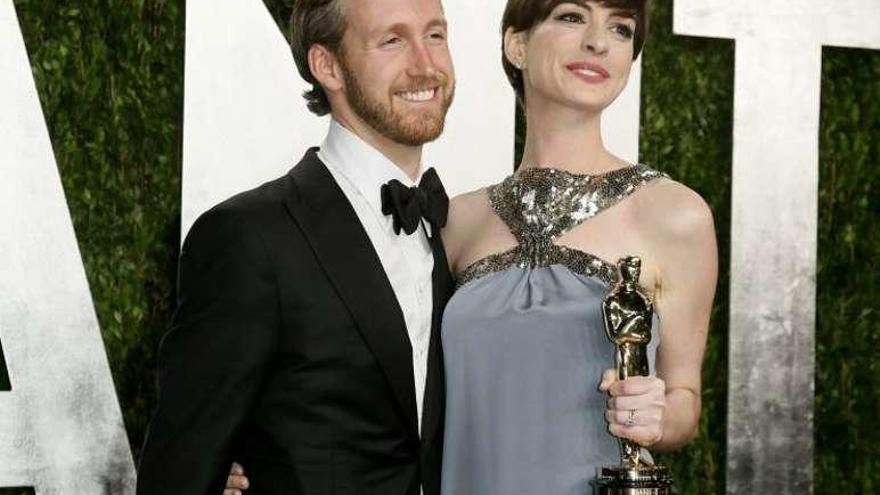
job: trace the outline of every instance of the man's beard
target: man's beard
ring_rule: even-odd
[[[379,100],[368,97],[356,75],[341,61],[346,98],[354,113],[379,134],[397,143],[410,146],[419,146],[437,139],[444,130],[446,115],[454,97],[454,86],[447,96],[445,90],[447,86],[446,78],[419,78],[414,81],[413,88],[437,87],[437,91],[443,100],[439,112],[424,113],[408,118],[394,111],[390,103],[385,103]]]

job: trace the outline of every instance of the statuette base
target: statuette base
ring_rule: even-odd
[[[672,479],[666,468],[662,466],[642,466],[636,467],[614,466],[599,468],[595,482],[593,493],[597,495],[672,495]]]

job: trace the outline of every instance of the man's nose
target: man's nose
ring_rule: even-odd
[[[412,49],[410,63],[408,69],[408,74],[412,76],[426,76],[431,77],[436,75],[437,69],[431,52],[424,42],[419,41],[411,45]]]

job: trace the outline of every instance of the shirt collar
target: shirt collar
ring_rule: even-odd
[[[418,184],[382,153],[349,130],[335,120],[331,118],[328,133],[320,148],[319,156],[325,164],[350,182],[367,200],[377,212],[381,212],[381,186],[394,178],[410,188]],[[420,165],[418,177],[420,178],[424,171]]]

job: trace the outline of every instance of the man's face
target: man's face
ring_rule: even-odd
[[[385,137],[400,144],[418,146],[435,139],[442,133],[447,112],[453,98],[455,85],[454,72],[447,44],[447,27],[440,0],[348,0],[343,3],[348,26],[338,53],[344,79],[344,93],[353,113],[366,124]]]

